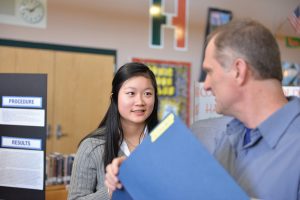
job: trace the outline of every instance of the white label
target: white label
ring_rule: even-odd
[[[38,108],[42,108],[42,98],[40,97],[27,97],[9,96],[3,96],[2,99],[2,107],[15,107]]]
[[[23,138],[11,137],[7,137],[3,136],[2,139],[2,147],[11,147],[15,148],[32,149],[36,149],[41,150],[41,140],[39,139],[33,139]]]

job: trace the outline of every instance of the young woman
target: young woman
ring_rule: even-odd
[[[73,166],[71,180],[68,197],[69,200],[78,199],[99,199],[103,200],[110,199],[110,193],[104,184],[105,176],[105,167],[116,157],[124,155],[129,156],[132,151],[140,144],[145,136],[155,127],[158,122],[157,115],[158,104],[157,87],[155,77],[151,70],[146,65],[139,63],[127,63],[120,68],[115,75],[112,84],[111,100],[110,105],[105,115],[98,128],[93,132],[84,138],[81,142],[78,149]]]

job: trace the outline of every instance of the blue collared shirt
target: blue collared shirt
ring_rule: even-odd
[[[214,155],[218,160],[250,197],[267,200],[300,200],[300,98],[292,97],[286,105],[274,113],[256,128],[251,131],[251,142],[244,145],[245,126],[239,121],[235,119],[228,124],[226,132],[220,137],[214,152]]]

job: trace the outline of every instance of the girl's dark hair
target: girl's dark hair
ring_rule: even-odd
[[[123,131],[121,124],[120,115],[118,109],[118,97],[119,91],[124,82],[129,79],[136,76],[143,76],[150,79],[152,83],[154,89],[154,93],[155,101],[153,110],[151,114],[146,121],[149,132],[157,125],[158,121],[157,113],[158,111],[158,104],[157,85],[156,81],[155,76],[151,70],[144,64],[135,62],[131,62],[124,65],[119,68],[114,77],[112,83],[112,88],[109,107],[104,117],[97,128],[105,128],[105,131],[102,131],[97,134],[88,135],[86,138],[91,137],[103,137],[105,141],[104,156],[103,154],[104,170],[107,165],[111,163],[114,158],[118,156],[120,145],[123,141],[124,138]]]

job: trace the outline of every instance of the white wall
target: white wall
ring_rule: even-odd
[[[27,41],[76,46],[113,49],[117,50],[117,63],[118,67],[126,62],[130,61],[132,57],[178,61],[190,62],[192,65],[191,83],[198,80],[206,24],[208,7],[214,7],[233,11],[234,18],[249,17],[260,21],[275,33],[284,34],[294,34],[289,24],[286,20],[289,13],[299,4],[299,0],[253,0],[249,1],[243,0],[189,0],[189,8],[188,51],[177,51],[173,49],[173,30],[165,30],[165,45],[163,49],[152,49],[148,47],[149,39],[149,0],[131,0],[127,1],[121,0],[48,0],[48,20],[46,29],[41,29],[10,25],[0,24],[0,38]],[[294,62],[300,63],[300,49],[288,49],[282,40],[278,40],[282,54],[282,60],[288,60]],[[173,0],[166,0],[168,12],[171,12],[174,8]],[[193,97],[193,84],[191,84],[191,97]],[[193,102],[190,102],[192,108]]]

